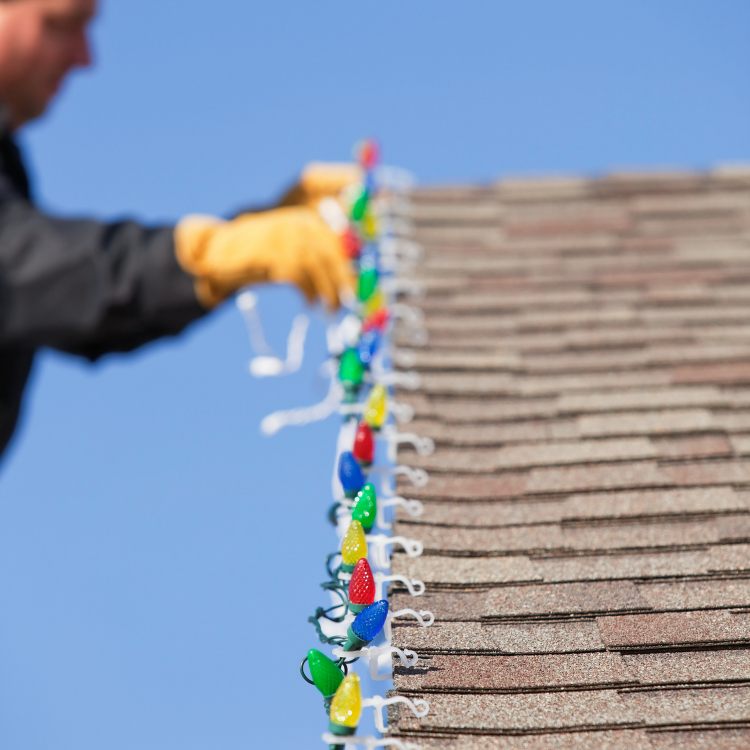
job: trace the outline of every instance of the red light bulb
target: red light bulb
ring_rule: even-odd
[[[352,227],[348,227],[342,236],[340,237],[343,250],[346,256],[351,259],[355,259],[359,257],[363,244]]]
[[[364,320],[362,327],[363,332],[366,332],[370,330],[376,330],[383,333],[389,321],[390,315],[388,310],[386,307],[382,307],[373,313]]]
[[[349,610],[354,613],[357,613],[368,606],[374,603],[375,595],[375,584],[373,574],[370,566],[366,558],[361,558],[355,566],[349,586]]]
[[[379,151],[378,144],[373,140],[366,140],[359,143],[356,150],[357,154],[357,158],[361,166],[366,170],[371,170],[375,167],[379,160]]]
[[[352,452],[356,460],[361,464],[368,467],[373,462],[375,446],[372,431],[369,425],[364,421],[360,421],[356,433]]]

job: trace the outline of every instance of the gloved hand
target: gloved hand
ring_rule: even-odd
[[[211,309],[246,284],[261,282],[290,282],[296,284],[311,302],[321,296],[334,308],[340,307],[340,292],[353,289],[352,274],[342,251],[340,239],[313,209],[303,206],[293,206],[242,216],[229,222],[206,216],[189,216],[180,221],[175,230],[176,257],[182,268],[195,277],[196,295],[203,306]]]
[[[351,184],[361,181],[363,176],[361,168],[357,165],[352,163],[332,163],[312,162],[304,168],[297,184],[288,191],[280,201],[279,206],[303,205],[317,210],[319,202],[324,198],[329,197],[338,198],[340,193]]]

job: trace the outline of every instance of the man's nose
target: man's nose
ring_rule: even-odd
[[[83,28],[76,36],[75,43],[73,47],[71,59],[71,67],[89,67],[92,63],[92,55],[90,43],[87,30]]]

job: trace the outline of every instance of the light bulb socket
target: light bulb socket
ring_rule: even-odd
[[[356,403],[358,399],[359,389],[360,391],[360,386],[348,381],[342,383],[344,390],[344,394],[343,403],[347,404]]]
[[[357,614],[370,605],[372,602],[368,604],[355,604],[349,601],[348,607],[349,611],[354,614]]]
[[[350,736],[356,734],[356,727],[350,727],[341,725],[332,721],[329,721],[329,729],[330,733],[339,736]],[[340,745],[332,745],[332,747],[340,747]]]
[[[360,489],[350,490],[345,490],[344,494],[346,498],[351,499],[352,499],[356,498],[361,489],[360,487]]]
[[[369,468],[372,466],[372,462],[366,462],[360,459],[355,457],[357,461],[362,468]]]
[[[356,651],[360,650],[368,645],[371,641],[364,641],[357,636],[350,626],[347,631],[348,640],[343,647],[343,652],[352,651]]]
[[[340,572],[351,574],[354,570],[355,568],[356,562],[355,565],[351,565],[344,562],[342,562],[340,566]]]

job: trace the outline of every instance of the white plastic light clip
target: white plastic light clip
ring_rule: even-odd
[[[423,610],[417,611],[410,609],[404,609],[393,612],[389,612],[383,628],[383,632],[386,644],[390,645],[392,641],[392,620],[407,616],[414,617],[421,627],[429,627],[434,624],[435,619],[434,615],[431,611]]]
[[[282,360],[275,356],[261,355],[252,359],[249,368],[252,375],[257,378],[278,376],[291,374],[300,370],[304,357],[304,345],[309,324],[308,315],[300,314],[294,318],[287,342],[287,354],[286,359]]]
[[[355,735],[349,736],[338,736],[328,732],[322,735],[321,739],[329,745],[362,746],[367,750],[372,750],[379,747],[391,747],[397,750],[421,750],[421,746],[409,741],[405,741],[395,738],[377,738],[371,735],[360,737]]]
[[[409,499],[399,496],[395,496],[383,500],[379,503],[379,507],[395,507],[393,506],[403,507],[409,515],[413,518],[421,516],[424,510],[424,506],[421,501],[414,499]]]
[[[390,193],[403,194],[413,190],[416,184],[416,179],[409,171],[401,167],[383,164],[374,168],[374,177],[377,184]]]
[[[366,535],[365,539],[373,554],[373,560],[378,567],[386,569],[390,567],[390,556],[388,553],[388,545],[394,546],[399,545],[409,557],[417,557],[421,555],[424,548],[421,541],[406,538],[402,536],[389,536],[382,534],[375,535]]]
[[[385,258],[389,260],[394,260],[400,263],[413,266],[421,261],[424,256],[424,248],[418,243],[404,238],[394,237],[388,237],[380,241],[380,251],[381,259]]]
[[[414,299],[421,299],[425,293],[425,289],[422,283],[412,279],[406,278],[386,278],[381,283],[381,287],[384,292],[392,296],[400,294],[408,296]],[[399,271],[398,264],[394,264],[397,266],[392,270]]]
[[[414,370],[406,371],[398,371],[392,370],[388,371],[378,370],[373,366],[372,371],[373,379],[385,386],[391,386],[402,387],[411,390],[415,390],[419,388],[422,382],[420,374]]]
[[[421,580],[415,579],[410,579],[404,576],[398,575],[386,575],[379,571],[374,573],[375,588],[376,586],[375,599],[376,601],[384,599],[383,584],[390,582],[400,582],[404,584],[412,597],[422,596],[425,591],[425,584]]]
[[[428,456],[435,452],[435,444],[432,438],[425,436],[419,436],[414,433],[396,433],[394,430],[388,437],[394,444],[411,443],[419,455],[424,456]]]
[[[401,332],[403,337],[406,338],[411,345],[421,347],[426,345],[429,340],[429,336],[428,331],[424,328],[408,328]]]
[[[339,658],[343,656],[347,658],[366,658],[368,662],[370,678],[376,681],[392,679],[392,669],[382,675],[378,672],[382,657],[386,657],[385,662],[390,669],[391,663],[391,655],[395,653],[398,657],[403,667],[412,668],[418,664],[418,654],[410,649],[401,650],[388,642],[385,646],[368,646],[360,650],[344,652],[341,647],[333,649],[333,655]]]
[[[356,346],[360,335],[362,326],[360,318],[356,315],[352,314],[348,314],[337,324],[332,324],[328,326],[326,335],[328,351],[331,356],[339,356],[345,349]]]
[[[401,303],[395,303],[392,307],[392,313],[395,318],[400,318],[408,326],[415,328],[423,328],[425,317],[423,311],[419,308]]]
[[[374,696],[374,697],[362,700],[362,707],[372,707],[374,710],[374,717],[375,725],[378,731],[385,733],[386,729],[383,718],[383,708],[398,703],[405,703],[417,719],[426,716],[429,712],[429,705],[425,700],[417,698],[412,700],[402,696],[398,696],[386,699],[380,696]]]
[[[343,399],[344,389],[335,377],[331,381],[328,394],[324,400],[312,406],[274,412],[266,416],[261,422],[261,431],[268,436],[273,435],[285,426],[298,425],[303,425],[322,420],[326,418],[337,410]]]
[[[299,370],[304,358],[304,345],[309,324],[308,315],[300,314],[295,317],[287,341],[287,353],[285,361],[279,358],[265,340],[264,334],[258,311],[258,298],[256,294],[248,289],[237,295],[235,302],[245,322],[250,340],[251,347],[257,355],[251,360],[249,368],[252,375],[257,378],[278,376],[290,374]]]
[[[415,409],[409,404],[394,401],[392,398],[388,403],[388,408],[394,416],[397,421],[402,424],[411,422],[415,415]]]
[[[393,476],[402,475],[406,476],[414,487],[420,488],[426,486],[429,480],[429,474],[423,469],[401,465],[393,467],[383,466],[370,467],[367,473],[374,473],[386,476]]]
[[[400,433],[395,429],[393,425],[388,424],[383,427],[380,434],[389,442],[389,457],[395,464],[396,458],[396,447],[398,444],[409,443],[413,446],[419,455],[426,456],[431,455],[435,449],[435,444],[433,438],[419,436],[414,433]]]
[[[395,365],[407,368],[413,368],[417,362],[417,357],[413,349],[407,348],[399,348],[393,347],[390,352],[391,359]]]
[[[378,500],[377,517],[377,525],[386,530],[392,528],[392,524],[386,521],[384,510],[387,507],[403,507],[411,518],[419,517],[423,513],[424,507],[420,500],[408,499],[398,496],[382,500]]]

